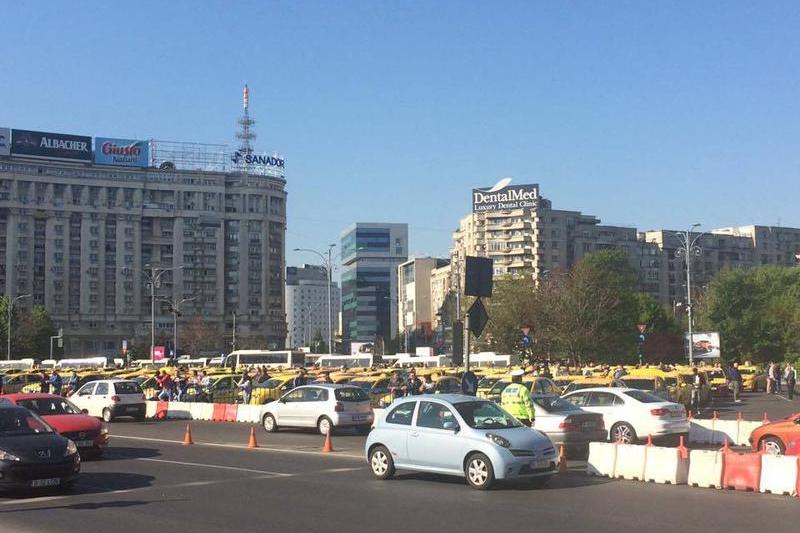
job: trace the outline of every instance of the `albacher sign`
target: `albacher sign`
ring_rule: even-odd
[[[232,162],[236,164],[256,165],[277,167],[280,168],[284,168],[285,164],[284,159],[273,156],[259,155],[243,153],[243,152],[237,150],[231,158]]]
[[[534,208],[538,205],[539,195],[538,184],[530,184],[510,186],[511,178],[506,178],[501,180],[491,188],[487,189],[473,189],[472,193],[473,203],[473,212],[480,212],[526,208]]]
[[[11,154],[16,155],[21,155],[90,161],[92,157],[92,146],[91,137],[65,134],[13,129],[12,134]]]

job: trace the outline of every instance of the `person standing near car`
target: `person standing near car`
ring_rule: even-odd
[[[51,394],[53,394],[61,396],[62,392],[63,385],[63,381],[56,368],[54,368],[51,373],[49,380]]]
[[[297,387],[302,386],[307,384],[306,373],[305,369],[301,368],[296,376],[291,383],[291,388],[293,389]]]
[[[248,372],[245,372],[242,377],[238,384],[239,389],[242,391],[243,404],[250,404],[252,393],[253,383],[252,385],[252,380]]]
[[[797,381],[797,371],[790,362],[787,362],[785,367],[784,378],[786,383],[787,389],[787,395],[789,400],[793,400],[794,395],[794,391]]]
[[[501,407],[524,424],[532,427],[535,420],[535,413],[531,397],[530,392],[522,383],[523,370],[518,369],[511,372],[511,376],[512,382],[504,388],[501,394]]]
[[[767,372],[767,390],[768,394],[775,394],[775,385],[776,381],[775,378],[776,372],[776,368],[775,363],[771,362],[769,365]]]
[[[733,398],[735,403],[741,403],[741,399],[739,398],[742,382],[742,378],[740,373],[738,369],[738,362],[734,362],[732,366],[728,369],[727,374],[727,378],[732,390],[733,394]]]
[[[461,388],[462,394],[470,396],[476,396],[477,392],[478,384],[478,379],[475,373],[471,370],[464,371],[461,381]]]
[[[71,395],[77,391],[79,384],[79,379],[76,371],[73,370],[71,374],[66,383],[67,387],[67,395]]]
[[[387,386],[388,390],[391,395],[392,401],[405,395],[404,385],[400,377],[399,372],[395,371],[392,374]]]
[[[413,369],[409,374],[409,376],[406,385],[406,391],[408,395],[419,395],[423,393],[422,388],[423,384],[421,380],[417,378],[416,374]]]
[[[160,375],[156,377],[156,382],[159,387],[160,391],[158,395],[158,401],[171,401],[172,397],[173,381],[170,375],[166,371],[166,369],[161,369]]]

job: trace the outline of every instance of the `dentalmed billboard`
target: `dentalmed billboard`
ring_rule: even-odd
[[[142,167],[148,167],[150,163],[149,141],[111,138],[95,137],[95,155],[94,159],[96,164],[121,166]]]
[[[473,189],[472,193],[473,203],[473,212],[481,212],[507,210],[526,208],[535,208],[538,202],[539,196],[538,184],[514,185],[510,186],[511,178],[504,178],[492,187],[487,189]]]

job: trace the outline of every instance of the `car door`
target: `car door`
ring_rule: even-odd
[[[318,418],[324,413],[325,404],[328,400],[328,390],[321,387],[307,387],[302,390],[303,396],[303,400],[298,403],[296,424],[305,427],[312,427],[316,426]]]
[[[412,464],[432,470],[461,473],[463,456],[457,448],[458,436],[455,430],[457,426],[457,420],[452,410],[443,403],[421,400],[414,425],[409,433],[408,444],[409,459]]]
[[[380,429],[383,435],[381,441],[389,450],[397,466],[411,465],[408,452],[408,445],[409,435],[413,428],[412,423],[418,401],[405,401],[388,408],[387,414],[380,425]]]
[[[598,391],[592,391],[584,408],[589,411],[602,414],[605,427],[609,429],[616,423],[623,419],[624,403],[617,395],[610,392]]]
[[[297,388],[284,395],[275,407],[276,421],[279,426],[298,427],[298,415],[304,406],[300,405],[305,401],[304,388]]]
[[[84,385],[75,394],[70,397],[70,400],[80,409],[89,411],[90,409],[91,398],[97,383],[92,382]]]
[[[89,414],[92,416],[102,416],[103,409],[111,405],[111,392],[108,382],[98,382],[93,394],[91,397],[90,402]]]

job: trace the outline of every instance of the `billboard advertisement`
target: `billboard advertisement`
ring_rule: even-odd
[[[96,164],[123,166],[142,167],[146,167],[150,166],[150,149],[148,141],[97,137],[95,139],[95,156],[94,160]]]
[[[719,332],[699,332],[692,335],[692,354],[694,359],[715,359],[721,357],[720,340]],[[687,333],[686,338],[687,344],[689,341],[689,336]]]
[[[8,128],[0,128],[0,156],[10,156],[11,139],[11,130]]]
[[[472,194],[473,212],[481,212],[527,208],[534,208],[538,205],[539,193],[538,184],[510,185],[511,178],[504,178],[492,187],[485,189],[473,189]]]
[[[12,136],[11,153],[15,155],[21,155],[84,161],[92,161],[92,146],[91,137],[65,134],[13,129]]]
[[[164,359],[165,357],[165,347],[163,346],[154,346],[153,349],[152,355],[152,359],[155,361],[160,361]]]

